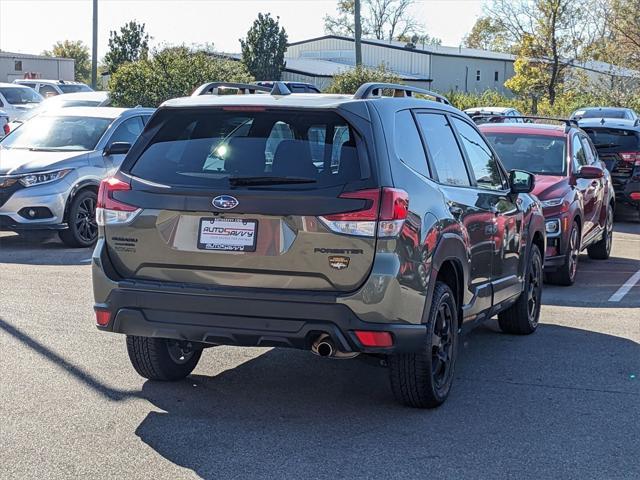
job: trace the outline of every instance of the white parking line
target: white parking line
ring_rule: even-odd
[[[635,285],[640,279],[640,270],[639,270],[631,276],[609,299],[610,302],[619,302]]]

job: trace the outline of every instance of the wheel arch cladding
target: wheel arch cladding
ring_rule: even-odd
[[[438,271],[436,281],[440,281],[448,285],[454,294],[456,305],[458,319],[458,323],[462,317],[463,279],[462,268],[457,260],[452,259],[448,259],[443,262]]]
[[[91,181],[86,181],[76,184],[78,185],[74,186],[68,198],[65,206],[64,217],[65,221],[69,220],[68,219],[68,215],[70,207],[72,203],[76,196],[82,192],[87,190],[92,191],[97,195],[99,190],[99,183]]]

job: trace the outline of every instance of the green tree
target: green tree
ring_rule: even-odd
[[[564,73],[571,64],[582,57],[587,48],[597,39],[601,31],[599,24],[600,20],[591,14],[591,6],[599,0],[584,0],[580,3],[573,0],[493,0],[485,9],[488,17],[496,19],[516,46],[520,62],[520,73],[516,72],[517,79],[513,82],[521,84],[524,89],[527,85],[536,86],[543,77],[545,84],[545,94],[552,106],[564,79]],[[521,78],[529,74],[533,75],[532,79]]]
[[[67,40],[55,42],[51,50],[42,52],[44,55],[49,56],[74,59],[74,74],[77,81],[88,83],[91,78],[91,65],[89,48],[80,40],[75,41]]]
[[[374,69],[361,66],[356,67],[345,72],[334,76],[333,80],[326,92],[330,93],[354,94],[361,85],[365,83],[372,82],[397,83],[401,82],[400,78],[383,65]]]
[[[133,20],[121,27],[119,32],[115,31],[110,31],[109,46],[109,50],[104,59],[104,63],[110,73],[114,73],[124,63],[146,59],[148,54],[148,45],[150,37],[145,31],[145,24],[141,24]]]
[[[262,80],[280,80],[281,74],[285,67],[284,55],[287,47],[288,37],[284,28],[279,26],[279,17],[272,18],[269,13],[265,14],[260,13],[249,30],[245,39],[240,39],[242,54],[242,60],[251,74],[256,78]]]
[[[124,64],[112,75],[109,84],[109,88],[112,100],[116,106],[129,107],[139,105],[155,107],[168,99],[190,95],[197,86],[210,81],[245,82],[253,82],[253,77],[249,74],[245,66],[240,62],[215,58],[201,51],[195,51],[183,46],[166,48],[157,52],[150,58]]]
[[[477,19],[471,31],[463,38],[463,45],[468,48],[502,52],[510,52],[513,46],[508,33],[501,22],[489,16],[482,16]]]

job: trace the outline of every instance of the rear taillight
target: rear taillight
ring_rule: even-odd
[[[640,166],[640,151],[636,151],[632,152],[619,152],[619,156],[626,162],[633,163],[635,167],[636,166]]]
[[[383,188],[381,189],[369,189],[341,194],[339,198],[366,200],[366,206],[361,210],[323,216],[319,218],[332,231],[343,234],[370,237],[378,236],[384,238],[394,237],[399,234],[407,217],[409,200],[408,195],[405,191],[392,188]]]
[[[11,129],[8,123],[3,126],[3,131],[5,135],[7,135],[9,134]]]
[[[393,346],[393,338],[391,333],[383,331],[366,331],[356,330],[354,332],[356,336],[362,345],[366,347],[375,347],[382,348],[389,347]]]
[[[111,224],[126,224],[133,220],[139,213],[141,209],[113,199],[113,193],[117,191],[127,191],[131,189],[130,184],[114,177],[102,180],[99,188],[98,199],[96,211],[96,218],[98,225],[104,226]]]
[[[103,327],[108,325],[110,321],[111,317],[111,312],[107,310],[101,309],[95,309],[96,320],[96,324]]]

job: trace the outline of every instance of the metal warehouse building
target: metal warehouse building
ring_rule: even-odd
[[[0,52],[0,82],[11,82],[16,79],[29,78],[57,79],[62,80],[74,80],[74,60],[72,59],[6,52]]]
[[[362,39],[362,56],[364,66],[375,67],[384,64],[402,78],[405,83],[442,91],[455,90],[473,92],[481,92],[489,89],[505,92],[504,81],[514,74],[513,65],[515,57],[508,54],[472,49],[427,45],[413,45],[402,42],[370,39]],[[282,77],[287,80],[313,82],[322,89],[329,85],[332,75],[353,67],[355,60],[354,38],[332,35],[290,43],[285,55],[287,65]]]

